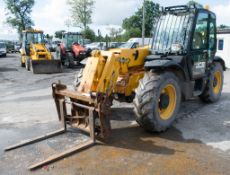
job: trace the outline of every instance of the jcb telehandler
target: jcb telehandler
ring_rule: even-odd
[[[205,102],[216,102],[220,98],[222,90],[224,77],[222,71],[226,69],[224,61],[219,57],[215,57],[216,49],[216,18],[215,14],[208,10],[194,6],[175,6],[165,8],[162,12],[154,28],[154,35],[151,49],[143,48],[127,49],[123,49],[111,51],[95,51],[88,60],[82,74],[79,74],[76,85],[76,90],[70,90],[64,85],[59,82],[52,85],[53,95],[57,109],[59,118],[63,125],[63,129],[32,140],[15,145],[6,149],[9,150],[50,137],[56,134],[62,133],[67,130],[67,126],[76,127],[89,132],[91,139],[84,143],[32,166],[29,169],[33,169],[41,166],[61,158],[81,149],[88,147],[95,144],[95,137],[104,138],[108,137],[111,129],[109,111],[114,99],[131,101],[129,100],[134,96],[134,110],[136,114],[136,119],[140,126],[148,131],[155,131],[159,132],[164,131],[171,126],[176,117],[181,102],[194,97],[199,97]]]
[[[43,31],[39,30],[35,30],[31,29],[32,30],[26,30],[22,32],[23,36],[22,47],[20,50],[21,56],[20,60],[21,62],[21,66],[26,68],[28,71],[32,71],[34,74],[51,73],[59,73],[63,70],[61,68],[61,64],[60,60],[55,60],[49,50],[46,48],[44,38]]]

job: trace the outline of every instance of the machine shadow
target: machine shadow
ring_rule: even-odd
[[[130,123],[134,123],[135,117],[132,105],[126,108],[122,107],[113,107],[111,113],[112,128],[111,137],[106,141],[106,145],[121,148],[157,154],[169,154],[167,155],[173,154],[179,150],[172,149],[166,146],[159,146],[159,142],[163,144],[166,141],[186,143],[199,143],[197,144],[203,143],[199,140],[191,139],[183,139],[182,132],[174,127],[169,128],[166,132],[158,133],[152,133],[144,131],[141,127],[137,124],[130,125]],[[193,113],[197,111],[202,109],[206,104],[202,103],[199,99],[196,98],[183,103],[182,104],[179,112],[178,117],[175,122],[179,122],[180,118],[185,119]],[[158,144],[155,144],[156,139]]]
[[[166,140],[169,141],[192,143],[202,143],[198,140],[186,140],[182,137],[182,133],[178,130],[175,128],[171,128],[164,133],[149,133],[143,130],[143,129],[136,125],[136,126],[127,127],[121,128],[117,128],[113,129],[111,133],[112,137],[105,141],[106,145],[106,146],[110,146],[120,148],[150,153],[157,154],[173,155],[176,152],[180,152],[180,150],[173,149],[167,146],[163,146]],[[157,145],[155,144],[157,141]]]
[[[126,108],[122,107],[113,107],[111,112],[112,128],[111,138],[106,142],[109,146],[140,151],[153,153],[158,154],[174,154],[174,152],[179,150],[172,149],[166,146],[159,146],[159,143],[164,145],[165,141],[170,142],[189,143],[194,143],[201,144],[202,142],[201,140],[193,139],[184,139],[181,131],[174,127],[169,128],[166,132],[158,133],[150,133],[143,130],[138,124],[134,124],[135,116],[132,105]],[[217,111],[221,111],[223,107],[223,104],[227,105],[230,97],[229,93],[223,93],[221,98],[218,102],[211,104],[207,104],[202,102],[199,98],[195,98],[188,101],[182,103],[176,120],[174,123],[180,123],[181,120],[189,120],[190,117],[195,118],[194,120],[198,118],[203,118],[196,113],[203,110],[207,111],[206,107],[213,108],[214,106],[218,106],[222,108]],[[218,117],[220,123],[228,123],[229,119],[228,114],[221,113],[223,117]],[[213,139],[211,138],[210,142],[225,141],[229,139],[228,135]],[[206,120],[210,120],[211,124],[213,117],[206,116]],[[224,127],[220,129],[223,130],[223,133],[226,133],[228,128]],[[157,145],[154,143],[157,142]]]

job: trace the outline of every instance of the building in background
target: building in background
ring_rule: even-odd
[[[218,29],[217,32],[217,51],[216,56],[219,56],[224,59],[227,68],[230,68],[230,28],[225,28],[227,29]]]

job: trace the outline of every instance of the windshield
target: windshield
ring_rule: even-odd
[[[27,43],[35,43],[33,44],[40,43],[45,43],[44,40],[44,38],[43,33],[27,33],[27,39],[26,37]]]
[[[64,35],[64,41],[66,44],[68,49],[69,48],[71,47],[73,43],[77,43],[83,45],[83,39],[82,35],[72,34],[68,34]]]
[[[154,28],[155,28],[154,31],[153,35],[154,35],[153,39],[152,48],[153,52],[158,53],[169,53],[171,52],[171,48],[173,44],[178,44],[182,46],[183,52],[187,47],[189,35],[191,29],[192,23],[193,20],[190,19],[194,17],[194,14],[190,12],[182,12],[170,11],[160,17]]]

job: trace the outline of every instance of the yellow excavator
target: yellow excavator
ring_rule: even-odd
[[[32,30],[26,30],[22,32],[23,36],[22,47],[20,50],[21,58],[20,57],[21,66],[26,68],[28,71],[32,71],[35,74],[44,74],[55,73],[59,73],[62,71],[61,66],[61,61],[59,60],[55,60],[50,51],[46,48],[45,44],[43,31],[31,29]]]
[[[177,115],[181,102],[197,96],[203,101],[209,103],[218,101],[221,95],[224,80],[223,71],[226,69],[224,61],[219,57],[215,56],[216,50],[216,15],[209,10],[194,6],[181,5],[181,6],[166,7],[163,11],[158,21],[154,27],[154,34],[151,48],[117,49],[109,51],[94,51],[87,61],[85,68],[78,75],[75,84],[75,90],[68,89],[67,86],[60,82],[52,84],[53,96],[56,106],[59,120],[62,122],[62,129],[9,147],[5,149],[6,151],[39,141],[67,131],[68,127],[78,128],[90,134],[90,139],[83,143],[29,167],[29,169],[34,169],[42,166],[69,155],[74,152],[84,149],[95,144],[97,139],[106,139],[110,134],[111,129],[109,112],[114,99],[121,101],[133,102],[136,116],[136,120],[141,127],[150,132],[160,132],[164,131],[171,126]]]

